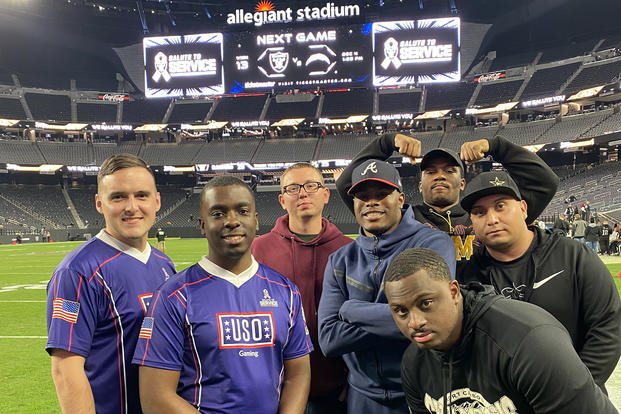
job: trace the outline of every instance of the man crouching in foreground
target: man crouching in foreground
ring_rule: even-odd
[[[385,291],[394,320],[403,334],[413,342],[404,353],[401,369],[402,383],[411,413],[457,413],[462,407],[479,408],[489,407],[500,413],[618,413],[613,405],[594,382],[588,370],[575,352],[570,338],[564,327],[546,311],[532,304],[510,300],[494,294],[492,289],[476,283],[460,288],[458,282],[450,279],[450,272],[443,258],[431,249],[416,248],[403,251],[389,266],[385,278]]]

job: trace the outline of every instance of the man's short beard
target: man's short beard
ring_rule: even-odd
[[[446,197],[442,196],[437,196],[439,197],[433,197],[431,201],[428,204],[433,207],[445,208],[446,207],[454,205],[458,200],[450,200]]]

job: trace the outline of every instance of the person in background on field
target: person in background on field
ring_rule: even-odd
[[[278,201],[287,214],[279,217],[271,231],[255,239],[252,245],[252,253],[256,260],[271,267],[296,283],[302,296],[306,320],[314,349],[310,355],[311,373],[311,385],[306,414],[346,413],[346,367],[341,358],[325,358],[319,349],[317,311],[321,294],[325,267],[330,254],[352,241],[327,219],[322,217],[322,212],[329,199],[330,191],[326,188],[321,171],[310,163],[297,163],[286,169],[280,178],[281,192],[278,196]]]
[[[553,226],[553,230],[558,231],[564,235],[564,236],[568,236],[570,227],[567,220],[567,216],[565,214],[561,213],[560,213],[558,217],[555,221]]]
[[[46,349],[51,355],[52,375],[61,409],[65,413],[140,413],[141,409],[138,394],[138,368],[130,365],[143,320],[155,289],[176,272],[170,259],[147,242],[148,232],[153,225],[160,206],[160,195],[157,191],[153,174],[143,160],[131,154],[114,154],[102,163],[97,179],[98,185],[95,204],[98,211],[105,218],[105,228],[94,237],[74,250],[57,266],[47,287],[47,318],[48,338]]]
[[[251,254],[250,246],[259,227],[253,193],[244,182],[235,177],[223,175],[213,178],[204,186],[200,199],[200,227],[209,244],[208,254],[196,264],[181,272],[160,287],[143,322],[139,342],[132,362],[140,366],[140,398],[145,413],[234,413],[272,414],[277,413],[303,414],[306,405],[310,383],[310,366],[308,354],[313,350],[305,323],[300,292],[290,280],[268,267],[258,263]]]
[[[588,225],[586,221],[582,219],[580,213],[574,215],[574,220],[572,223],[572,235],[573,239],[581,243],[586,243],[585,236]]]
[[[585,232],[585,240],[586,244],[596,255],[599,251],[598,243],[599,239],[599,229],[597,224],[595,218],[592,217],[589,221],[589,223]]]
[[[610,253],[609,241],[612,230],[609,224],[608,220],[603,219],[602,223],[598,228],[599,246],[601,254],[609,255]]]
[[[613,414],[618,413],[612,403],[595,384],[589,372],[576,353],[565,328],[546,311],[532,304],[509,300],[493,293],[491,288],[475,283],[462,287],[451,276],[449,269],[442,257],[432,250],[416,248],[404,251],[390,264],[386,274],[385,291],[393,318],[403,335],[412,342],[402,358],[401,375],[410,413],[459,413],[463,412],[498,413],[586,413]]]
[[[609,239],[609,251],[611,255],[615,254],[619,255],[621,250],[619,244],[621,241],[621,224],[618,224],[614,226]]]
[[[157,241],[158,245],[158,249],[162,251],[163,252],[165,252],[165,245],[166,235],[165,231],[161,228],[158,228],[156,234]]]

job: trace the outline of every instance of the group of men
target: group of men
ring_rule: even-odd
[[[98,177],[97,209],[105,216],[106,228],[67,257],[57,268],[48,287],[48,351],[52,356],[52,373],[63,412],[142,412],[363,413],[450,413],[469,407],[484,412],[512,413],[617,412],[605,395],[605,384],[621,354],[621,304],[608,270],[591,250],[561,235],[530,225],[553,197],[559,180],[539,157],[500,137],[464,143],[459,154],[438,148],[422,156],[420,188],[423,204],[407,205],[398,171],[385,160],[395,151],[412,158],[421,156],[421,142],[404,134],[384,134],[363,149],[337,179],[337,190],[361,227],[353,242],[321,215],[330,195],[320,170],[308,163],[297,163],[282,173],[278,200],[286,214],[279,218],[271,231],[255,239],[258,223],[254,195],[242,181],[228,176],[215,177],[202,189],[199,226],[210,244],[207,256],[177,275],[169,258],[146,243],[160,203],[152,173],[140,159],[125,154],[104,161]],[[464,162],[472,163],[490,155],[507,170],[481,173],[466,185]]]

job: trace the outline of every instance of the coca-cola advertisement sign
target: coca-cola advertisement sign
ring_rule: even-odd
[[[101,100],[105,101],[118,102],[129,101],[129,95],[125,94],[121,94],[105,93],[107,94],[102,94],[98,95],[98,99]]]
[[[482,83],[487,82],[494,81],[506,78],[506,73],[505,71],[502,71],[498,72],[493,72],[484,74],[474,77],[473,82],[476,83]]]

